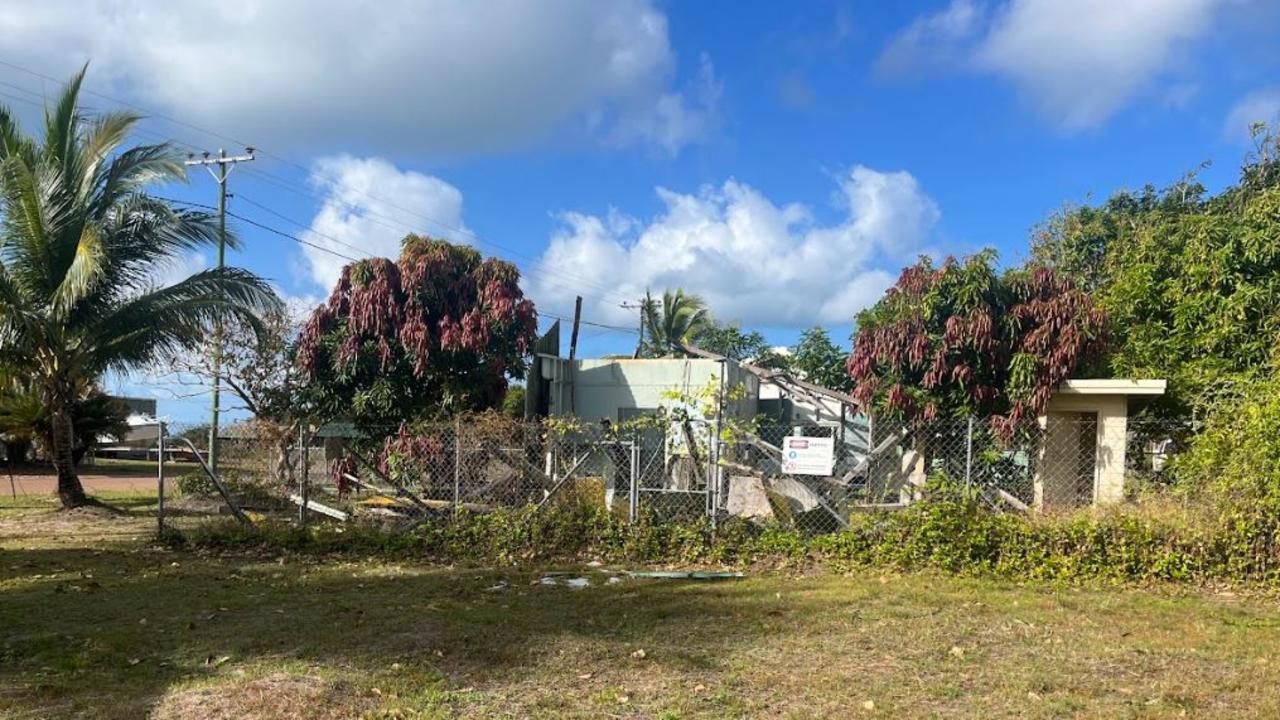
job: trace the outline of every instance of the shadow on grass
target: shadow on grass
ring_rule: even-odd
[[[661,661],[678,670],[711,668],[732,644],[749,641],[764,626],[740,623],[727,633],[726,600],[739,612],[764,599],[754,598],[743,583],[700,584],[694,592],[682,582],[625,582],[577,590],[531,585],[538,573],[434,569],[388,563],[281,564],[273,560],[203,558],[159,550],[40,550],[5,551],[0,569],[0,637],[0,710],[56,706],[67,714],[119,717],[143,717],[172,684],[218,672],[217,666],[248,667],[259,661],[307,666],[348,667],[374,674],[388,672],[392,662],[441,690],[511,678],[554,659],[557,647],[574,646],[575,660],[602,667],[630,662],[630,646],[669,645]],[[117,707],[98,707],[105,687],[122,703]]]

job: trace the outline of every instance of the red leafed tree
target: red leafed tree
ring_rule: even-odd
[[[299,360],[308,377],[310,398],[323,416],[349,420],[373,435],[385,436],[404,423],[458,412],[491,408],[501,401],[508,379],[524,374],[527,351],[536,334],[536,313],[533,303],[523,297],[516,266],[496,259],[485,259],[472,247],[411,235],[405,238],[398,261],[376,258],[346,265],[327,302],[312,313],[299,340]]]
[[[1035,267],[999,274],[994,270],[995,254],[990,249],[959,262],[949,256],[938,268],[926,257],[903,271],[898,281],[877,304],[859,315],[857,336],[846,367],[856,384],[854,395],[876,414],[914,421],[968,415],[992,416],[996,429],[1007,433],[1042,411],[1055,388],[1097,358],[1104,346],[1105,318],[1090,296],[1047,268]]]

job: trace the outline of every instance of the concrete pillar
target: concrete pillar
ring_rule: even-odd
[[[1115,504],[1123,501],[1125,496],[1124,484],[1126,464],[1127,434],[1127,405],[1126,398],[1122,396],[1102,396],[1105,402],[1100,404],[1098,415],[1098,457],[1094,499],[1097,504]]]

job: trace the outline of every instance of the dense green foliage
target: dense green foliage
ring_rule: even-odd
[[[1188,450],[1175,459],[1174,470],[1184,482],[1180,489],[1190,496],[1237,514],[1239,520],[1253,532],[1280,532],[1280,443],[1277,439],[1277,430],[1280,426],[1280,379],[1255,382],[1245,390],[1242,397],[1222,401],[1213,408],[1204,426],[1192,439]]]
[[[1181,415],[1208,408],[1221,396],[1235,394],[1254,381],[1274,374],[1276,341],[1280,333],[1280,244],[1276,241],[1280,218],[1280,184],[1277,180],[1276,140],[1259,134],[1257,148],[1244,165],[1238,183],[1211,197],[1192,177],[1159,191],[1149,186],[1138,193],[1120,192],[1101,206],[1068,208],[1041,227],[1033,244],[1033,255],[1090,287],[1109,320],[1111,343],[1107,359],[1110,375],[1167,378],[1171,387],[1160,408]]]
[[[87,501],[73,462],[77,447],[74,408],[105,372],[134,370],[168,352],[197,347],[216,323],[240,320],[252,324],[265,311],[277,305],[277,297],[262,279],[237,268],[207,270],[160,289],[155,280],[178,255],[218,242],[218,226],[209,214],[175,209],[145,193],[150,185],[186,178],[180,154],[166,144],[121,148],[140,116],[122,111],[87,117],[79,101],[83,71],[70,82],[46,113],[43,139],[24,134],[7,109],[0,109],[0,364],[23,377],[38,394],[49,416],[52,461],[58,473],[58,492],[64,504],[72,507]]]
[[[526,397],[526,388],[522,385],[512,385],[507,388],[502,400],[501,409],[502,414],[513,419],[522,419],[524,416]]]
[[[786,359],[785,367],[807,381],[834,390],[850,392],[854,389],[854,383],[846,368],[849,353],[833,343],[826,329],[819,326],[804,331],[796,345],[791,348],[791,353]]]
[[[723,324],[713,322],[703,329],[694,340],[698,348],[736,360],[752,360],[769,355],[772,348],[760,331],[744,331],[741,326],[735,323]]]

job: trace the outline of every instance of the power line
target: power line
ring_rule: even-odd
[[[541,277],[559,281],[556,276],[541,268],[539,258],[486,239],[469,230],[447,223],[408,209],[382,198],[352,187],[331,176],[323,176],[335,187],[344,188],[364,197],[432,224],[448,233],[459,235],[482,246],[488,246],[508,255],[522,258],[528,262],[524,269],[529,275],[539,271]],[[332,196],[322,197],[313,191],[300,189],[296,183],[263,170],[255,170],[250,174],[275,186],[303,197],[327,203],[333,203],[360,214],[375,224],[390,229],[417,233],[420,229],[373,207],[361,206]],[[560,274],[571,282],[562,285],[576,289],[582,286],[592,288],[600,294],[591,296],[610,303],[624,296],[597,281],[570,274],[561,270]],[[307,170],[294,163],[288,163],[305,171]]]
[[[365,253],[365,250],[345,242],[331,235],[315,230],[308,225],[297,220],[286,216],[263,204],[253,200],[240,193],[238,199],[251,205],[279,219],[305,229],[312,234],[322,237],[340,246],[351,250],[358,253]]]
[[[501,251],[536,263],[539,259],[522,252],[482,237],[473,232],[399,205],[391,201],[342,182],[340,178],[318,172],[280,154],[259,148],[258,153],[313,176],[318,176],[331,184],[422,220],[454,234],[463,236],[479,244],[496,248]],[[248,144],[234,137],[142,107],[134,103],[83,87],[83,92],[148,115],[152,117],[214,137],[244,146]],[[577,284],[593,288],[617,301],[622,295],[613,296],[613,290],[592,280],[563,273],[566,278],[570,278]],[[0,59],[0,65],[49,81],[63,82],[47,74]],[[413,231],[412,227],[395,220],[368,207],[359,209],[367,215],[381,216]],[[253,175],[270,177],[283,184],[294,184],[287,180],[263,171],[256,171]],[[299,192],[313,199],[321,199],[314,192],[303,190]],[[190,147],[195,146],[184,142],[178,143]],[[354,208],[353,204],[337,201]]]
[[[333,197],[322,198],[314,192],[302,189],[297,183],[265,171],[246,167],[241,172],[267,184],[306,199],[335,204],[362,215],[365,220],[375,225],[397,232],[418,233],[420,229],[373,208],[358,206],[350,202]],[[536,262],[525,266],[522,270],[526,275],[536,276],[554,285],[564,288],[579,290],[582,285],[592,287],[604,294],[583,293],[588,297],[611,304],[611,298],[622,297],[602,285],[585,281],[581,278],[565,273],[560,277]],[[327,234],[317,231],[309,224],[284,215],[273,209],[240,193],[238,198],[278,218],[348,249],[362,254],[367,251]],[[190,148],[195,147],[151,131],[142,131],[144,135]]]
[[[332,255],[351,262],[357,262],[362,259],[343,254],[321,245],[317,244],[231,211],[227,211],[227,215],[240,221],[278,236]],[[209,211],[216,211],[216,207],[201,203],[158,196],[151,196],[155,199],[167,202],[201,209]]]
[[[320,174],[321,178],[333,185],[423,220],[456,234],[537,263],[537,258],[482,237],[475,233],[401,206],[343,182],[339,178]],[[417,232],[416,228],[373,208],[361,207],[337,198],[322,198],[315,192],[303,188],[297,183],[265,171],[245,168],[243,172],[277,187],[310,199],[337,203],[351,209],[389,221],[410,232]],[[246,144],[238,139],[88,88],[82,88],[85,93],[145,114],[154,118],[213,137],[242,145]],[[285,232],[237,213],[227,211],[227,215],[271,234],[355,263],[360,259]],[[602,285],[565,273],[560,278],[535,263],[526,268],[526,272],[565,287],[576,287],[579,282],[616,298],[621,296]],[[357,253],[367,252],[305,225],[241,194],[239,198],[270,214]],[[140,133],[193,150],[198,146],[179,138],[142,128],[135,128]],[[315,176],[314,171],[284,156],[258,148],[256,153]],[[0,59],[0,65],[49,81],[62,83],[58,78]],[[582,320],[582,324],[618,332],[637,333],[636,329]],[[162,200],[213,211],[217,208],[199,203],[156,197]],[[0,82],[36,97],[44,96],[15,84]],[[40,106],[44,103],[10,95],[14,99]],[[566,317],[541,311],[541,315],[567,321]],[[375,223],[393,230],[397,228],[381,223]],[[601,296],[593,296],[600,300],[607,300]]]
[[[313,243],[297,236],[231,211],[227,211],[228,216],[288,240],[311,247],[351,262],[357,262],[362,259],[343,254],[324,246]],[[213,206],[200,203],[159,196],[153,196],[156,200],[212,211],[217,209]],[[585,320],[580,320],[581,324],[608,330],[635,334],[637,329]],[[570,320],[567,316],[539,309],[538,315],[564,321]]]
[[[12,100],[29,104],[38,107],[44,107],[43,103],[19,96],[0,91],[0,97],[4,97]]]
[[[241,200],[275,217],[305,230],[309,233],[322,237],[340,246],[358,253],[367,253],[365,249],[357,247],[328,234],[316,230],[310,225],[294,218],[289,217],[240,193],[237,197]],[[548,282],[567,288],[572,288],[576,287],[570,279],[557,277],[540,266],[535,265],[524,269],[525,274],[538,277]],[[604,298],[593,295],[587,295],[592,298],[603,300]],[[383,225],[391,230],[396,229]]]
[[[98,92],[86,87],[82,87],[82,92],[160,119],[173,124],[189,128],[198,132],[242,146],[250,145],[249,144],[232,137],[168,116],[115,97]],[[45,80],[62,84],[64,80],[40,72],[5,60],[0,60],[0,65]]]

